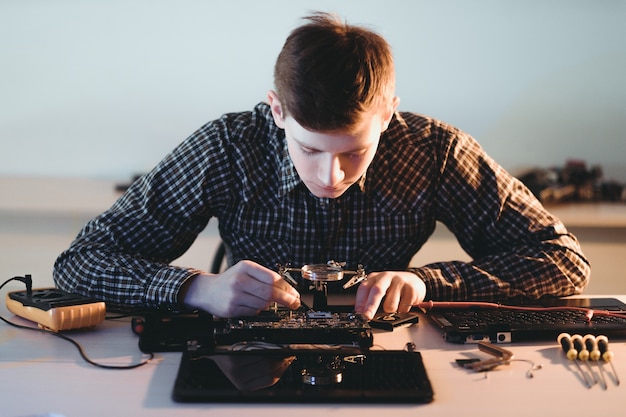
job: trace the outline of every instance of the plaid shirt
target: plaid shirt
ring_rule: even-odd
[[[495,299],[516,296],[568,295],[583,291],[591,271],[577,241],[557,218],[548,213],[526,188],[491,159],[469,135],[442,122],[412,113],[397,112],[381,138],[377,153],[365,176],[337,199],[315,198],[302,183],[288,154],[284,132],[275,125],[268,105],[261,103],[250,112],[228,114],[203,126],[164,158],[152,171],[133,183],[127,192],[108,210],[89,222],[55,264],[54,278],[59,287],[118,304],[153,307],[165,304],[175,305],[183,282],[200,271],[169,265],[188,249],[212,217],[218,219],[220,234],[227,248],[229,264],[248,258],[275,270],[276,263],[298,266],[334,260],[347,263],[348,270],[362,263],[367,271],[410,270],[426,282],[428,300]],[[473,260],[469,262],[448,261],[412,267],[408,263],[433,232],[438,221],[446,225]]]

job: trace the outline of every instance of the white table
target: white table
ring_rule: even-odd
[[[53,336],[14,328],[0,322],[0,415],[7,417],[35,416],[58,413],[65,417],[88,416],[229,416],[237,417],[246,416],[340,416],[381,417],[385,412],[394,417],[478,415],[482,417],[495,416],[567,416],[622,415],[626,404],[626,382],[616,387],[607,371],[608,388],[604,390],[599,386],[586,388],[575,366],[566,360],[555,342],[503,345],[514,353],[516,358],[540,363],[543,368],[534,372],[534,378],[527,378],[528,362],[514,362],[487,373],[475,373],[459,368],[455,359],[473,357],[489,358],[474,345],[457,345],[444,342],[436,329],[423,318],[418,325],[389,332],[375,331],[374,344],[389,349],[403,349],[408,341],[414,342],[423,356],[435,393],[434,402],[422,405],[338,405],[180,404],[172,401],[171,393],[180,358],[180,353],[161,353],[148,365],[132,370],[104,370],[85,364],[71,344]],[[105,322],[91,330],[72,332],[72,336],[83,345],[89,356],[97,361],[112,364],[130,364],[143,358],[137,347],[137,336],[132,333],[128,319]],[[618,375],[626,379],[626,340],[611,340],[610,348],[615,354],[614,364]],[[11,316],[2,302],[0,312],[15,321],[21,320]]]

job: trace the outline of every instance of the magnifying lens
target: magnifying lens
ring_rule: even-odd
[[[295,285],[295,281],[289,275],[290,272],[299,272],[304,279],[314,282],[334,282],[343,280],[344,277],[351,276],[351,279],[343,285],[344,290],[357,284],[366,279],[366,274],[363,266],[359,264],[356,271],[346,270],[342,269],[345,263],[339,263],[335,261],[330,261],[325,264],[307,264],[299,268],[287,267],[279,266],[279,274],[283,275],[290,282]]]
[[[344,275],[344,271],[339,267],[339,268],[325,264],[310,264],[304,265],[301,269],[301,273],[302,277],[308,280],[313,281],[322,281],[326,282],[337,281],[341,281]]]

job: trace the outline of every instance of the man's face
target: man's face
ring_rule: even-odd
[[[381,132],[379,118],[367,119],[356,131],[349,133],[325,133],[306,130],[292,117],[285,117],[284,129],[290,155],[296,169],[301,178],[311,193],[320,198],[336,198],[340,196],[353,184],[358,181],[365,172],[373,159],[376,152]]]
[[[340,196],[353,184],[359,180],[366,171],[375,156],[381,134],[386,128],[391,116],[383,118],[380,114],[374,113],[365,116],[355,128],[348,132],[317,132],[304,129],[292,116],[283,117],[283,112],[275,95],[270,92],[269,98],[275,120],[278,126],[284,129],[288,145],[289,154],[300,177],[311,193],[320,198],[336,198]]]

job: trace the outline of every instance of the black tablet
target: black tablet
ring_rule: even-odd
[[[309,350],[295,350],[271,349],[270,350],[202,352],[189,350],[183,353],[178,373],[173,390],[173,399],[178,402],[241,403],[247,402],[268,403],[425,403],[433,401],[433,391],[420,352],[411,351]]]

